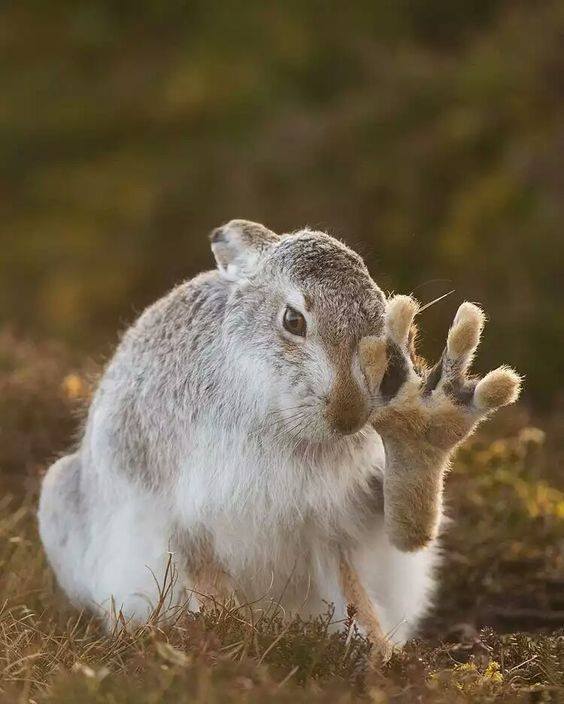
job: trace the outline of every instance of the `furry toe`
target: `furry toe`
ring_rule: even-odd
[[[402,347],[406,345],[410,329],[414,318],[419,308],[419,303],[412,297],[405,295],[397,295],[388,300],[387,307],[386,324],[388,333],[392,340]]]
[[[521,388],[521,378],[516,371],[506,366],[502,366],[492,371],[491,371],[478,383],[474,392],[474,403],[478,410],[487,411],[506,405],[514,403],[519,396]]]

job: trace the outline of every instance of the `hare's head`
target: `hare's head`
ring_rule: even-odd
[[[212,246],[221,275],[234,283],[224,322],[224,331],[240,359],[248,379],[249,387],[255,389],[259,401],[265,400],[270,412],[264,422],[280,435],[299,441],[317,441],[358,432],[367,422],[374,403],[371,386],[362,370],[366,371],[371,361],[363,351],[366,341],[382,335],[384,324],[385,297],[373,280],[360,256],[329,235],[307,229],[279,236],[261,225],[242,220],[234,220],[211,232]],[[363,368],[359,362],[363,353]]]

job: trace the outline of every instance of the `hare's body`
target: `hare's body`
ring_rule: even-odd
[[[271,416],[277,384],[256,360],[241,359],[235,349],[215,334],[223,319],[231,284],[212,271],[182,285],[146,311],[125,337],[106,371],[91,406],[83,440],[77,453],[57,461],[45,479],[40,510],[40,527],[47,553],[66,592],[76,603],[108,611],[112,604],[129,618],[144,620],[158,600],[156,581],[162,583],[170,550],[178,575],[174,600],[185,601],[193,588],[198,590],[198,574],[191,574],[203,542],[212,539],[215,555],[245,600],[279,601],[285,609],[306,615],[325,612],[332,602],[338,619],[346,615],[346,603],[340,587],[336,545],[351,544],[356,567],[367,576],[384,625],[401,641],[429,602],[433,546],[418,554],[405,554],[390,545],[383,530],[381,486],[385,460],[381,438],[371,428],[325,445],[295,447],[295,443],[277,441],[281,426]],[[224,402],[226,388],[231,390],[229,403]],[[179,350],[186,365],[179,368]],[[254,385],[249,386],[249,363]]]
[[[195,609],[205,594],[223,599],[231,593],[261,609],[277,601],[287,614],[318,615],[334,604],[336,620],[345,618],[347,602],[356,606],[357,618],[383,655],[389,654],[389,641],[404,642],[428,604],[431,595],[444,472],[453,449],[489,410],[516,399],[519,378],[505,367],[490,373],[481,381],[467,379],[466,371],[479,338],[483,317],[476,305],[464,304],[458,312],[441,362],[429,373],[417,366],[409,352],[409,331],[416,308],[414,300],[399,296],[387,301],[358,255],[327,235],[307,230],[279,237],[259,224],[234,221],[213,233],[212,246],[220,271],[205,273],[180,286],[147,310],[125,335],[95,394],[79,449],[52,466],[44,480],[39,513],[40,534],[59,582],[73,601],[107,615],[120,608],[128,620],[143,621],[158,602],[170,553],[178,576],[164,606],[186,603]]]

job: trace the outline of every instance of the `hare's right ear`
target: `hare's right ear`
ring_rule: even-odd
[[[273,232],[259,223],[244,220],[236,219],[212,231],[210,235],[211,245],[220,273],[229,280],[235,280],[246,278],[252,274],[260,257],[263,252],[278,241],[279,237]]]

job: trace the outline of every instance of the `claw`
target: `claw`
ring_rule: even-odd
[[[413,320],[419,308],[419,303],[412,297],[405,295],[398,295],[390,298],[387,304],[386,325],[388,333],[392,340],[397,343],[400,347],[405,347]]]
[[[470,360],[479,343],[480,338],[485,322],[485,315],[481,309],[475,304],[468,302],[462,303],[457,312],[448,334],[447,349],[448,356],[453,360]]]
[[[492,410],[496,408],[514,403],[520,395],[522,380],[515,370],[507,366],[502,366],[492,371],[491,371],[478,383],[474,392],[474,404],[479,410],[486,411]]]
[[[359,355],[361,367],[366,378],[371,394],[379,387],[385,372],[387,363],[386,340],[373,336],[368,336],[361,339],[359,346]]]

